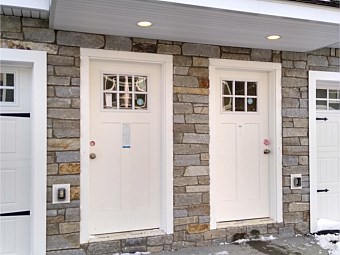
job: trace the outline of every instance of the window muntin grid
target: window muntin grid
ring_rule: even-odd
[[[258,102],[257,82],[251,81],[227,80],[222,80],[221,85],[222,83],[222,112],[257,112],[257,100]]]
[[[102,76],[103,92],[102,90],[103,102],[103,109],[122,110],[148,110],[148,77],[145,75],[138,75],[116,74],[110,74],[104,73]]]
[[[316,109],[319,110],[327,110],[331,111],[335,110],[339,111],[340,109],[340,90],[335,89],[331,89],[327,88],[328,89],[316,89]]]
[[[3,104],[14,104],[16,101],[16,93],[15,74],[13,73],[0,73],[0,103]]]

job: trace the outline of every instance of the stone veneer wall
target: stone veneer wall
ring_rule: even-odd
[[[281,236],[290,236],[296,233],[307,233],[309,229],[309,180],[308,157],[308,70],[318,70],[339,72],[339,49],[322,49],[308,53],[285,52],[268,50],[217,46],[147,39],[110,36],[50,30],[46,20],[1,16],[1,47],[48,51],[48,145],[47,243],[47,250],[49,255],[111,254],[117,252],[149,251],[153,252],[191,246],[203,246],[232,241],[236,232],[242,235],[271,234]],[[80,162],[80,82],[79,57],[80,47],[174,55],[174,125],[174,235],[111,241],[79,245],[80,199],[80,185],[79,180]],[[209,58],[219,58],[282,63],[283,167],[283,196],[284,224],[267,224],[243,227],[213,230],[209,230],[209,145],[208,101],[209,85],[208,72]],[[71,183],[71,204],[51,205],[51,184]],[[303,173],[303,190],[291,190],[289,176],[293,173]]]

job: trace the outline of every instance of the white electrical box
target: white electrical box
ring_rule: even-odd
[[[52,185],[52,204],[69,203],[70,203],[70,184],[54,184],[56,185]]]
[[[302,174],[291,174],[291,189],[302,189]]]

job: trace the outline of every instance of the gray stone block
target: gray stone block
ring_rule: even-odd
[[[298,165],[298,156],[291,156],[283,155],[282,159],[283,165],[284,166],[291,166]]]
[[[272,61],[272,52],[271,50],[261,49],[252,49],[251,54],[251,60],[256,61]]]
[[[188,114],[193,113],[193,108],[191,103],[174,103],[173,105],[174,109],[174,113],[177,114]]]
[[[104,47],[104,36],[100,35],[74,32],[62,31],[58,31],[57,34],[57,42],[59,45],[76,46],[88,48],[100,48]]]
[[[307,118],[308,116],[308,111],[307,109],[291,108],[287,108],[282,110],[282,116],[285,117],[296,117]]]
[[[89,245],[87,251],[87,255],[109,254],[117,253],[121,251],[120,241],[107,241],[105,242],[97,242],[89,243]]]
[[[59,87],[61,86],[56,86],[55,88],[55,92],[57,97],[72,98],[79,98],[80,96],[80,87],[75,87],[65,86]]]
[[[174,196],[174,205],[177,206],[185,206],[201,204],[202,202],[202,195],[198,193],[199,194],[191,193],[189,194],[178,194]]]
[[[175,144],[174,147],[174,154],[195,154],[209,152],[209,146],[206,144]]]
[[[79,222],[80,220],[80,208],[67,208],[65,212],[65,221],[68,222]]]
[[[178,98],[180,102],[198,103],[207,103],[207,105],[209,101],[209,97],[204,95],[194,95],[182,94],[178,94]]]
[[[224,59],[230,59],[239,60],[250,61],[251,59],[250,55],[240,54],[226,53],[222,53],[222,54],[221,58]]]
[[[47,81],[48,85],[53,85],[66,86],[70,85],[70,77],[53,76],[47,76]]]
[[[0,31],[3,32],[21,32],[21,21],[20,17],[19,17],[0,15]]]
[[[18,40],[23,40],[24,36],[23,38],[23,33],[19,32],[2,32],[2,34],[1,38],[13,39]]]
[[[189,67],[175,66],[174,67],[174,75],[188,75]]]
[[[282,87],[292,87],[296,88],[301,87],[306,87],[308,86],[308,82],[307,79],[302,78],[286,77],[282,77],[281,83]]]
[[[78,47],[72,47],[64,46],[60,46],[58,54],[61,55],[67,56],[78,57],[80,56],[80,48]]]
[[[283,137],[302,137],[300,136],[304,137],[308,135],[308,129],[306,128],[283,128]]]
[[[192,63],[193,61],[191,57],[183,56],[174,56],[173,58],[173,62],[174,66],[192,66]]]
[[[48,28],[49,26],[49,21],[45,19],[36,19],[23,17],[22,20],[22,26],[27,27],[44,28]]]
[[[73,186],[79,186],[80,182],[80,176],[78,175],[57,175],[53,176],[48,176],[47,179],[47,186],[51,186],[54,184],[69,184]]]
[[[188,115],[185,115],[185,122],[188,123],[193,123],[197,124],[195,123],[203,124],[207,123],[208,125],[209,121],[209,117],[208,115],[196,114],[192,114]]]
[[[204,133],[208,134],[209,132],[209,125],[201,124],[196,124],[195,127],[196,132],[199,133]]]
[[[70,119],[68,120],[80,119],[80,113],[79,109],[48,109],[47,114],[48,118],[63,119]]]
[[[181,47],[178,45],[159,44],[158,45],[157,53],[164,54],[178,55],[181,54]]]
[[[283,51],[282,54],[282,59],[284,60],[301,61],[306,61],[307,59],[307,53],[303,53],[291,52]]]
[[[86,255],[85,251],[81,249],[73,249],[71,250],[57,251],[47,252],[46,255]]]
[[[49,54],[57,54],[59,46],[52,44],[43,43],[31,42],[22,41],[12,40],[7,40],[5,39],[1,41],[1,47],[4,48],[14,48],[31,50],[44,51]],[[49,75],[53,75],[53,73],[48,73]]]
[[[193,57],[193,66],[204,67],[209,67],[209,59],[207,58],[197,57]]]
[[[60,223],[59,226],[59,230],[60,234],[65,234],[79,232],[80,230],[80,223],[78,222],[72,222],[68,223]]]
[[[63,66],[55,66],[55,74],[59,76],[79,77],[80,77],[80,69],[79,67]]]
[[[198,183],[198,181],[196,177],[175,177],[174,180],[174,186],[177,187],[185,186],[190,185],[197,185]]]
[[[247,48],[233,47],[222,46],[221,49],[222,52],[224,52],[238,54],[249,54],[251,53],[251,49]]]
[[[59,163],[74,162],[79,162],[80,160],[80,155],[79,151],[68,151],[66,152],[56,152],[56,157],[57,157],[56,161]]]
[[[47,107],[50,108],[66,108],[70,107],[71,103],[71,99],[61,98],[48,98],[47,101]]]
[[[209,134],[202,134],[188,133],[184,133],[183,139],[183,143],[200,144],[209,144],[209,139],[210,141]]]
[[[25,40],[32,41],[48,43],[54,43],[55,39],[55,32],[53,29],[39,28],[28,27],[24,27],[23,30]]]
[[[197,87],[199,86],[198,79],[196,77],[190,76],[184,76],[174,75],[174,82],[173,80],[174,86],[183,87]]]
[[[291,77],[302,78],[308,78],[308,72],[306,70],[298,69],[285,69],[285,76]]]
[[[220,56],[220,50],[218,46],[206,45],[202,44],[184,43],[182,47],[183,56],[184,55],[193,56],[210,57],[215,58],[219,58]]]
[[[289,212],[295,212],[306,211],[310,210],[310,204],[308,203],[297,202],[293,202],[289,204]]]
[[[54,65],[69,66],[73,66],[74,64],[74,57],[67,56],[53,55],[48,55],[47,62],[50,65]]]
[[[106,35],[105,38],[105,49],[123,51],[131,51],[132,49],[132,41],[131,39],[127,37],[115,36],[110,35]]]
[[[328,61],[327,57],[323,56],[319,56],[309,55],[307,59],[307,65],[312,66],[316,66],[327,67],[328,65]]]
[[[79,233],[75,233],[71,234],[59,235],[47,236],[47,251],[57,250],[70,249],[74,248],[78,248],[80,247],[79,240]]]
[[[175,155],[174,158],[174,166],[191,166],[200,165],[200,160],[199,155]]]
[[[338,57],[329,57],[329,65],[334,66],[339,66],[340,64],[340,58]]]

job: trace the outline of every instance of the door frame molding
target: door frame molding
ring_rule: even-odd
[[[161,230],[168,234],[173,234],[173,97],[172,93],[173,85],[173,57],[169,55],[163,55],[147,53],[139,53],[108,50],[80,48],[80,53],[81,63],[80,68],[81,90],[80,97],[81,105],[80,109],[81,115],[81,130],[80,141],[81,145],[80,154],[81,172],[80,176],[81,190],[81,198],[80,205],[81,211],[80,234],[80,243],[85,243],[89,242],[90,237],[88,225],[89,221],[89,191],[90,187],[89,182],[89,135],[90,119],[89,110],[90,60],[111,60],[138,63],[148,63],[159,64],[161,67],[161,111],[161,174]]]
[[[309,165],[310,173],[309,171],[310,185],[310,232],[312,233],[317,232],[317,213],[318,209],[317,204],[317,148],[316,141],[317,143],[316,130],[316,88],[319,82],[326,82],[325,86],[329,85],[329,82],[336,82],[340,83],[340,72],[311,71],[309,71]]]
[[[31,90],[31,110],[32,142],[31,146],[32,150],[31,155],[32,159],[31,166],[32,171],[31,190],[31,216],[30,229],[31,233],[30,248],[30,254],[46,254],[46,194],[47,162],[47,55],[45,51],[23,50],[0,48],[1,64],[25,67],[30,67],[32,71]]]
[[[217,203],[216,201],[217,193],[215,181],[217,177],[216,174],[216,160],[213,155],[216,155],[214,146],[212,146],[216,140],[216,121],[215,114],[219,109],[219,102],[215,102],[214,97],[219,89],[216,85],[218,82],[216,78],[216,70],[228,70],[251,71],[268,72],[269,80],[269,103],[269,136],[272,137],[272,146],[273,156],[269,161],[269,169],[272,169],[269,173],[270,203],[270,218],[276,222],[283,222],[282,201],[282,129],[281,96],[281,63],[275,63],[261,62],[218,59],[210,59],[209,74],[210,83],[209,100],[209,117],[210,139],[209,152],[210,150],[210,167],[211,189],[210,195],[211,207],[210,229],[217,229],[216,211]]]

